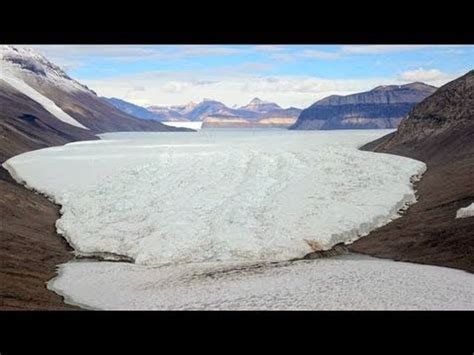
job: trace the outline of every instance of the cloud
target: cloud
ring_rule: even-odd
[[[181,93],[191,86],[192,84],[193,83],[173,81],[164,83],[162,88],[163,92],[168,93]]]
[[[220,82],[216,80],[198,80],[193,83],[196,85],[209,85],[214,84]]]
[[[457,48],[464,47],[461,45],[345,45],[340,48],[341,53],[345,55],[356,54],[377,54],[390,53],[411,51],[423,49],[434,48]]]
[[[255,50],[255,51],[265,53],[274,53],[281,52],[286,50],[286,47],[281,45],[257,45],[252,48]]]
[[[374,54],[389,53],[407,51],[418,50],[427,46],[423,45],[345,45],[340,48],[341,53],[346,54]]]
[[[79,75],[93,75],[95,79],[76,78],[102,95],[119,97],[141,105],[172,105],[201,100],[205,97],[211,97],[230,105],[242,105],[257,96],[264,100],[275,101],[283,106],[305,107],[326,96],[334,94],[342,95],[369,90],[378,85],[399,84],[415,81],[420,81],[439,86],[452,79],[452,75],[432,67],[446,68],[426,60],[421,63],[417,59],[396,68],[401,72],[377,71],[375,67],[389,62],[389,58],[383,58],[377,54],[418,50],[426,48],[448,47],[436,52],[436,56],[449,51],[458,51],[460,46],[407,45],[351,45],[337,46],[267,45],[258,46],[248,45],[157,45],[78,45],[64,46],[33,46],[58,65],[83,66],[90,70]],[[342,69],[338,76],[345,74],[346,78],[333,79],[306,75],[291,75],[288,73],[299,73],[311,59],[315,59],[315,67],[307,66],[313,72],[326,73],[325,69],[338,63],[329,62],[349,57],[350,66]],[[352,71],[352,58],[356,68],[359,55],[373,55],[373,66],[365,71],[366,77],[359,77],[365,73]],[[183,64],[174,61],[183,58],[191,59]],[[285,61],[292,61],[287,68]],[[156,66],[153,62],[164,61]],[[330,70],[326,75],[334,75]],[[128,65],[132,60],[135,65]]]
[[[173,60],[187,58],[213,56],[226,56],[235,55],[246,51],[243,46],[200,45],[65,45],[32,45],[30,46],[22,46],[33,48],[55,62],[60,63],[66,63],[74,60],[76,64],[88,60],[96,58],[104,58],[111,59],[116,61],[129,62],[145,60]]]
[[[329,50],[309,49],[305,46],[292,46],[292,48],[300,48],[297,50],[290,51],[288,46],[256,46],[255,49],[260,52],[268,54],[273,59],[279,61],[290,61],[302,59],[316,59],[331,60],[358,55],[375,55],[389,53],[394,53],[412,51],[433,48],[444,48],[447,52],[463,46],[457,45],[344,45],[334,50]]]
[[[342,57],[340,52],[325,51],[317,50],[304,50],[300,52],[299,51],[298,56],[303,58],[324,59],[334,59]]]
[[[243,46],[236,46],[228,47],[230,46],[210,45],[184,45],[180,46],[175,46],[173,47],[179,51],[182,56],[217,56],[215,55],[222,56],[235,55],[244,52],[245,50]]]
[[[409,70],[402,72],[398,75],[398,80],[406,82],[412,82],[416,81],[428,83],[440,83],[440,82],[444,83],[454,78],[450,75],[437,69],[427,69],[419,68],[414,70]]]
[[[205,96],[221,101],[230,106],[247,104],[254,97],[276,102],[285,107],[293,106],[304,108],[324,97],[335,94],[344,95],[356,92],[369,90],[378,85],[392,84],[397,81],[392,78],[342,79],[330,79],[311,76],[271,75],[251,75],[244,72],[220,73],[196,73],[192,71],[160,71],[91,80],[83,80],[84,83],[103,96],[122,98],[140,105],[173,105],[182,104],[192,101],[201,101]],[[146,91],[130,90],[137,87],[145,87]]]

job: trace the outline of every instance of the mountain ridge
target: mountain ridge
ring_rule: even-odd
[[[144,120],[165,121],[169,121],[186,120],[186,118],[178,112],[164,107],[160,111],[160,107],[155,106],[153,110],[142,106],[131,103],[125,100],[113,97],[109,98],[103,97],[103,99],[107,101],[117,108],[131,115]]]
[[[27,48],[3,45],[0,48],[0,64],[1,68],[0,87],[0,103],[2,107],[0,114],[0,133],[4,138],[0,143],[0,157],[2,161],[12,156],[29,150],[42,148],[54,145],[59,145],[78,140],[97,139],[96,133],[119,131],[176,131],[180,129],[163,125],[158,122],[146,121],[124,113],[100,98],[91,89],[68,76],[62,69],[35,51]]]
[[[205,98],[199,103],[191,102],[185,105],[165,106],[147,106],[146,108],[132,104],[121,99],[111,98],[109,102],[131,114],[139,115],[143,118],[148,117],[162,121],[202,121],[208,127],[248,127],[271,126],[279,126],[286,127],[294,123],[302,110],[294,107],[284,108],[275,103],[262,100],[258,98],[254,98],[246,105],[231,108],[216,99]],[[148,113],[140,112],[145,109]]]
[[[416,104],[436,91],[434,86],[418,82],[401,85],[388,85],[380,86],[368,91],[343,96],[339,95],[332,95],[319,100],[302,111],[296,122],[290,129],[319,129],[323,130],[332,129],[365,129],[388,128],[396,128],[400,122]]]

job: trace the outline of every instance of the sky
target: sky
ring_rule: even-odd
[[[400,85],[415,81],[421,81],[431,85],[440,86],[474,68],[474,46],[460,45],[38,45],[33,47],[67,72],[71,77],[85,84],[102,96],[119,98],[143,106],[164,106],[185,104],[191,101],[198,102],[206,98],[216,99],[231,107],[244,105],[255,97],[277,103],[284,107],[306,107],[324,97],[335,94],[343,95],[369,90],[377,86],[393,84]]]

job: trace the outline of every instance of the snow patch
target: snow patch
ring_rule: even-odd
[[[472,204],[466,207],[462,208],[459,209],[456,214],[456,218],[463,218],[474,217],[474,203],[472,203]]]
[[[66,113],[51,100],[40,93],[27,84],[22,80],[14,77],[10,75],[9,76],[7,72],[3,72],[1,78],[3,80],[20,92],[27,96],[31,99],[40,104],[43,108],[49,112],[54,116],[60,120],[68,124],[84,129],[89,129],[80,123],[75,119]]]

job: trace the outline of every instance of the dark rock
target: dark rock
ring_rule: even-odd
[[[347,254],[348,250],[347,246],[343,243],[339,243],[335,245],[334,245],[331,249],[327,250],[316,251],[306,254],[303,259],[315,259],[331,257]]]
[[[314,130],[347,129],[365,129],[388,128],[396,128],[400,122],[418,102],[435,92],[436,88],[432,86],[421,83],[414,83],[400,86],[393,85],[377,87],[371,91],[344,96],[333,95],[320,100],[306,109],[302,111],[297,121],[290,129]]]

